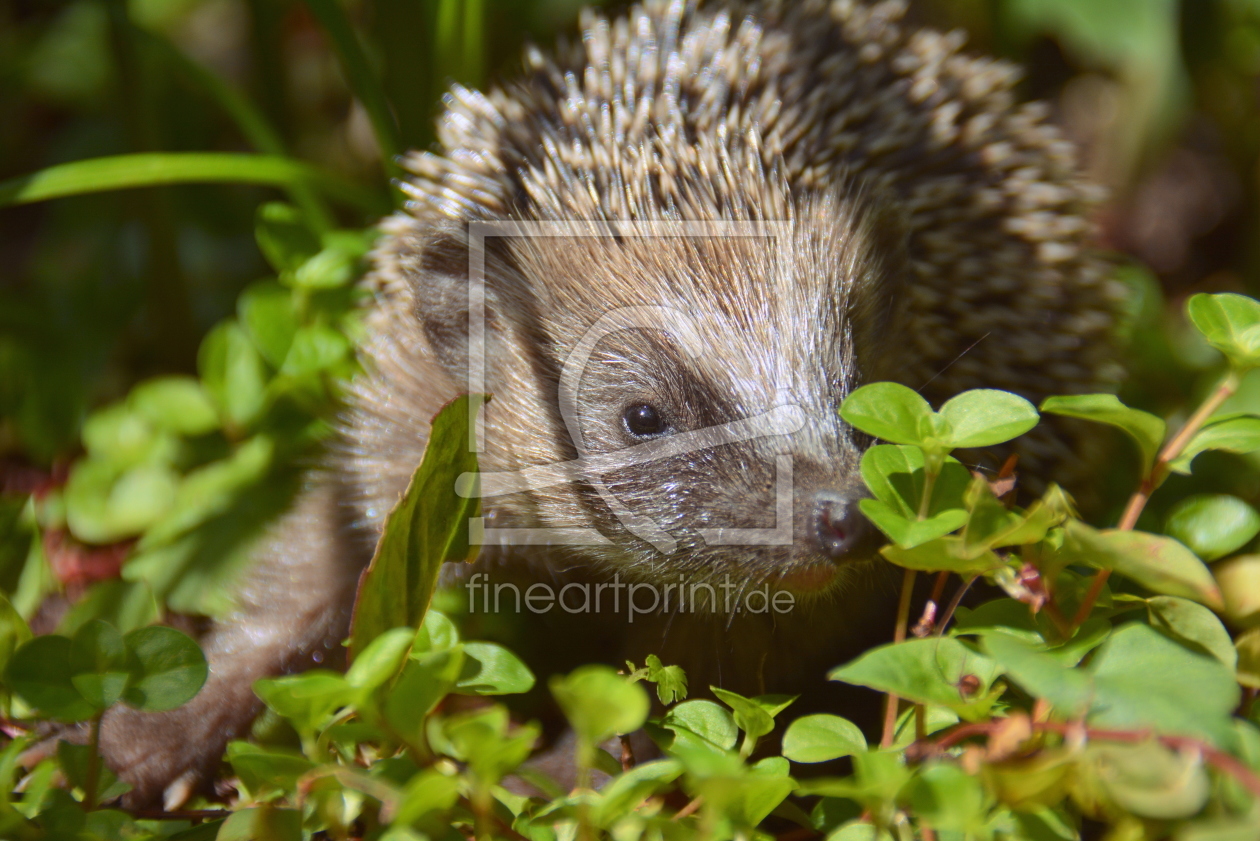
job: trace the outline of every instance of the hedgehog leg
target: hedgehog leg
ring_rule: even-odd
[[[251,687],[256,680],[324,664],[340,666],[342,640],[347,636],[350,611],[359,574],[368,557],[347,534],[333,488],[324,486],[306,492],[260,544],[247,577],[237,594],[238,613],[213,627],[201,642],[210,663],[210,676],[199,694],[186,705],[165,713],[144,713],[122,707],[109,711],[102,722],[101,747],[107,765],[134,788],[125,798],[130,807],[164,802],[169,809],[176,806],[213,773],[229,740],[243,736],[262,706]]]

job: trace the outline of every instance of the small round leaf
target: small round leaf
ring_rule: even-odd
[[[1216,560],[1242,547],[1260,532],[1260,513],[1239,498],[1224,494],[1203,494],[1190,497],[1178,503],[1169,513],[1165,522],[1165,533],[1184,544],[1206,561]]]
[[[208,667],[204,654],[195,641],[175,629],[161,626],[152,626],[130,632],[123,637],[127,646],[138,662],[138,669],[132,684],[124,694],[123,699],[129,705],[145,711],[161,711],[173,709],[185,703],[196,695],[208,677]]]
[[[782,751],[784,756],[793,761],[805,763],[823,762],[867,751],[867,743],[860,729],[852,722],[839,716],[827,714],[817,714],[795,719],[784,734]]]
[[[550,682],[550,688],[577,734],[592,744],[597,744],[614,735],[632,732],[642,726],[649,712],[650,702],[646,692],[639,683],[633,683],[607,666],[589,665],[578,669],[566,676],[555,676]]]
[[[894,444],[923,445],[934,430],[936,416],[927,401],[916,392],[906,386],[889,382],[878,382],[861,387],[848,396],[840,410],[841,417],[857,429]]]
[[[1012,393],[990,389],[975,389],[958,395],[945,403],[939,411],[953,430],[948,444],[954,448],[987,447],[1006,442],[1023,434],[1033,428],[1039,421],[1038,411],[1029,401]]]
[[[17,649],[12,658],[6,671],[6,683],[31,706],[46,715],[64,721],[81,721],[92,717],[99,711],[81,695],[72,682],[74,674],[71,665],[71,640],[63,636],[49,635],[34,638]]]

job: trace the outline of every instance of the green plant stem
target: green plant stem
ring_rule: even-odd
[[[84,783],[84,794],[83,807],[86,812],[95,809],[98,793],[98,785],[100,773],[100,757],[99,753],[101,724],[104,711],[100,711],[91,719],[88,749],[87,778]]]
[[[936,482],[944,464],[943,456],[934,460],[925,451],[924,480],[924,486],[917,515],[919,520],[926,520],[931,510],[931,502]]]
[[[896,623],[894,631],[894,643],[903,642],[906,638],[911,599],[916,574],[914,570],[905,569]],[[884,722],[881,743],[882,748],[891,747],[895,734],[899,697],[890,692],[886,697]]]
[[[470,803],[474,817],[475,833],[478,841],[492,841],[493,835],[491,829],[491,794],[488,787],[478,781],[470,799]],[[585,826],[589,822],[584,809],[581,809],[579,819],[580,823]],[[588,833],[586,837],[591,837]]]
[[[1232,370],[1187,421],[1173,438],[1162,448],[1154,463],[1128,502],[1117,527],[1120,531],[1133,530],[1151,496],[1162,484],[1168,474],[1168,466],[1179,457],[1197,433],[1223,403],[1237,391],[1240,381],[1238,373]],[[1094,578],[1088,591],[1072,621],[1072,631],[1081,626],[1088,618],[1110,575],[1111,570],[1101,570]]]

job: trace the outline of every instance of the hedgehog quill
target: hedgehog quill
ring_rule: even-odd
[[[483,500],[486,527],[499,536],[533,530],[553,537],[539,541],[490,540],[470,574],[550,583],[623,581],[678,586],[731,582],[741,591],[791,592],[796,607],[789,613],[658,610],[633,622],[603,617],[608,660],[653,653],[686,669],[694,686],[716,683],[747,693],[806,690],[885,628],[886,583],[856,504],[863,491],[857,463],[868,441],[845,426],[835,409],[863,382],[893,378],[936,402],[975,386],[1006,389],[1028,397],[1099,391],[1118,376],[1109,339],[1119,294],[1089,243],[1093,189],[1077,176],[1071,147],[1047,121],[1043,105],[1015,103],[1013,66],[961,53],[963,38],[905,25],[903,2],[693,2],[649,0],[619,17],[584,14],[581,41],[550,56],[531,49],[522,77],[486,94],[457,87],[447,95],[437,151],[408,156],[407,211],[385,220],[371,280],[376,297],[364,353],[366,373],[354,383],[340,445],[287,516],[260,545],[233,620],[214,626],[203,641],[213,667],[210,681],[193,703],[167,714],[109,713],[101,737],[107,762],[134,787],[132,801],[175,800],[203,777],[259,710],[252,681],[317,663],[345,637],[355,584],[388,512],[423,456],[430,418],[477,375],[494,398],[486,410],[481,470],[505,478],[561,463],[598,464],[563,481],[526,481]],[[1079,442],[1044,429],[1019,443],[1024,472],[1080,460]],[[470,234],[470,222],[504,226],[491,236]],[[471,300],[485,329],[469,339]],[[600,536],[582,543],[555,537],[575,532]]]

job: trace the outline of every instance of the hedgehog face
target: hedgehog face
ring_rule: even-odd
[[[484,246],[485,386],[494,396],[489,406],[482,466],[490,486],[520,490],[485,499],[486,516],[498,528],[547,529],[536,539],[568,544],[588,535],[581,556],[641,580],[764,583],[802,593],[822,593],[845,578],[845,571],[874,554],[869,527],[856,508],[864,490],[857,470],[864,441],[838,418],[837,406],[861,381],[895,369],[897,301],[903,258],[894,226],[875,231],[879,216],[834,199],[795,207],[788,221],[739,225],[664,222],[544,229],[541,235],[511,236]],[[469,281],[454,268],[468,255],[447,239],[431,242],[417,291],[417,308],[430,344],[459,382],[467,370],[467,310],[452,302],[468,295]]]

